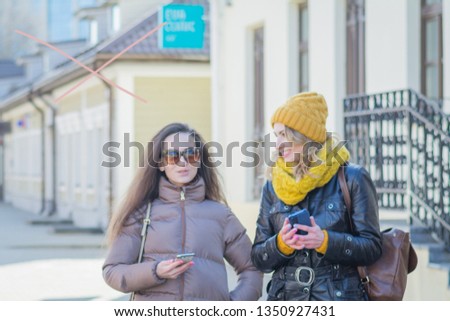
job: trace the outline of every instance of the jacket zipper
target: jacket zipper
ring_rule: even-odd
[[[180,192],[181,210],[182,230],[182,253],[185,253],[185,248],[186,232],[186,228],[185,207],[185,192],[183,188],[181,188]],[[184,272],[181,277],[181,300],[184,301]]]

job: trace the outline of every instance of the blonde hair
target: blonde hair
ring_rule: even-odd
[[[285,133],[287,140],[291,142],[296,145],[302,145],[304,148],[302,152],[300,160],[292,166],[295,179],[298,181],[306,175],[313,175],[308,171],[312,164],[318,160],[318,153],[322,147],[322,144],[313,140],[309,138],[297,131],[289,127],[285,126]],[[272,171],[273,167],[268,167],[266,171],[266,178],[270,180],[272,179]],[[272,160],[276,161],[279,156],[279,151],[275,150],[272,155]],[[332,133],[327,133],[326,140],[332,138]]]

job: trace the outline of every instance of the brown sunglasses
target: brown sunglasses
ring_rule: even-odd
[[[191,148],[193,147],[180,151],[175,149],[171,150],[164,150],[162,153],[163,159],[165,164],[170,165],[175,165],[173,164],[179,165],[182,156],[184,160],[190,164],[192,164],[196,163],[200,161],[200,149],[198,148]]]

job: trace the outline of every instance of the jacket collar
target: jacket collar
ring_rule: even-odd
[[[195,180],[188,185],[181,187],[175,185],[170,182],[166,177],[162,176],[160,179],[159,188],[159,198],[163,201],[169,203],[173,203],[181,201],[181,192],[183,189],[186,202],[190,201],[195,202],[202,202],[205,198],[205,184],[203,178],[201,177],[196,178]]]

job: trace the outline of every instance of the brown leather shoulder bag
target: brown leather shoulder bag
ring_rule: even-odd
[[[370,300],[375,301],[379,300],[390,301],[402,301],[407,283],[407,275],[416,269],[418,261],[416,253],[410,241],[409,233],[396,228],[390,228],[381,232],[382,238],[382,256],[373,264],[369,266],[359,266],[358,270],[360,277]],[[344,172],[344,167],[340,167],[338,174],[339,182],[347,209],[347,214],[349,219],[351,231],[353,235],[357,234],[353,227],[352,214],[352,203]]]

